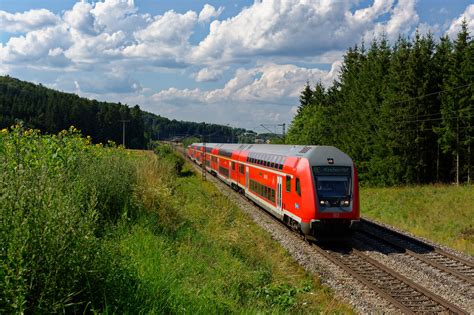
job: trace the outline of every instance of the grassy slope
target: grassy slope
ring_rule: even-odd
[[[426,186],[417,186],[386,188],[361,188],[361,213],[369,218],[373,218],[398,227],[419,236],[424,237],[472,255],[474,255],[474,186],[465,185],[463,186],[430,185]]]
[[[328,290],[320,285],[314,277],[305,273],[277,243],[224,197],[213,186],[192,173],[187,164],[180,176],[172,176],[163,163],[151,156],[139,166],[139,185],[138,194],[149,214],[136,222],[129,235],[121,239],[121,252],[130,258],[131,265],[136,266],[141,282],[146,285],[149,297],[147,311],[161,311],[203,313],[229,312],[296,312],[313,313],[320,312],[343,313],[351,312],[350,308],[336,300]]]

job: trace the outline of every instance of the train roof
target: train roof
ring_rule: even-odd
[[[305,145],[294,145],[272,144],[239,144],[217,143],[207,143],[204,145],[208,148],[216,148],[228,151],[244,151],[267,154],[277,155],[285,157],[298,157],[307,158],[312,165],[320,164],[322,163],[326,165],[327,161],[321,159],[332,158],[338,161],[337,165],[352,165],[352,159],[345,153],[335,147],[331,146]],[[203,143],[194,143],[191,145],[203,147]]]

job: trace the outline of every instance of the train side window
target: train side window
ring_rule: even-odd
[[[232,169],[233,170],[235,171],[235,162],[232,161],[231,163]]]
[[[296,191],[299,196],[301,196],[301,191],[300,182],[299,178],[296,178],[295,184],[296,188]]]
[[[286,191],[289,192],[291,191],[291,178],[288,174],[286,177]]]

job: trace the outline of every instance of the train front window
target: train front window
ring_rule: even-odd
[[[349,206],[350,202],[352,189],[351,184],[351,168],[343,166],[314,166],[313,170],[318,198],[320,205],[332,207],[333,206]]]
[[[319,199],[334,198],[344,198],[350,195],[350,178],[346,176],[347,177],[339,176],[317,176],[317,190]]]

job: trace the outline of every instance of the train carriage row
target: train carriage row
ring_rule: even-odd
[[[350,157],[335,147],[327,146],[304,146],[282,145],[248,144],[192,143],[187,149],[186,153],[189,158],[198,164],[205,167],[207,171],[216,176],[292,227],[299,230],[308,238],[314,238],[319,232],[330,231],[347,231],[360,219],[358,181],[356,168]]]

